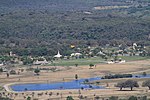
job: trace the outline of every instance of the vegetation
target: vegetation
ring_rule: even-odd
[[[85,65],[90,65],[91,63],[95,64],[99,63],[103,63],[104,61],[101,57],[98,57],[94,58],[86,58],[76,59],[72,59],[64,60],[64,59],[52,61],[54,62],[49,65],[54,66],[55,63],[55,66],[75,66],[75,64],[78,64],[78,66]]]
[[[78,80],[78,74],[75,74],[75,79]]]
[[[145,76],[148,74],[145,72],[143,72],[142,75]]]
[[[3,72],[3,70],[4,69],[0,68],[0,72]]]
[[[137,81],[132,80],[128,80],[124,82],[118,82],[116,86],[117,87],[121,88],[119,89],[122,90],[122,88],[130,88],[131,90],[132,91],[134,87],[139,87],[138,83],[137,82]]]
[[[72,96],[68,96],[66,100],[74,100]]]
[[[109,100],[118,100],[118,97],[116,96],[113,96],[109,97]]]
[[[138,98],[134,96],[130,96],[128,100],[138,100]]]
[[[15,75],[16,73],[16,71],[15,70],[11,70],[10,73],[11,74]]]
[[[101,4],[102,6],[115,5],[122,5],[127,6],[133,4],[127,3],[127,0],[120,0],[122,1],[114,0],[75,0],[71,1],[65,0],[36,0],[36,5],[34,0],[27,1],[25,0],[6,1],[2,0],[0,2],[0,46],[0,54],[5,54],[11,51],[20,56],[25,56],[29,55],[36,56],[52,56],[57,53],[57,50],[61,50],[63,55],[68,55],[72,52],[77,51],[76,47],[81,47],[83,48],[89,46],[106,46],[107,43],[111,46],[120,46],[118,45],[130,46],[134,42],[144,45],[149,46],[150,42],[149,43],[150,22],[149,18],[150,10],[149,12],[150,7],[142,5],[144,1],[139,2],[138,0],[134,0],[134,2],[138,2],[138,4],[143,6],[137,7],[132,7],[125,9],[111,9],[99,11],[97,10],[93,10],[95,6],[100,6],[97,4]],[[73,44],[75,48],[69,48]],[[90,12],[88,15],[86,11]]]
[[[13,99],[2,97],[0,97],[0,100],[13,100]]]
[[[90,69],[95,65],[93,64],[88,65],[90,66]]]
[[[144,87],[148,87],[150,91],[150,80],[147,80],[143,82],[142,86]]]
[[[35,72],[38,76],[39,75],[40,69],[36,68],[34,71],[34,74]]]
[[[122,78],[131,78],[132,76],[132,74],[117,74],[113,75],[107,75],[101,78],[104,79],[109,79]]]

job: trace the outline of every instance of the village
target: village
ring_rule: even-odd
[[[83,98],[83,99],[92,97],[93,99],[98,98],[101,93],[102,93],[101,97],[106,98],[113,92],[112,96],[117,95],[121,95],[128,94],[128,91],[122,92],[116,92],[117,88],[114,86],[123,79],[114,80],[116,78],[129,78],[136,77],[134,78],[142,77],[134,80],[139,80],[140,84],[145,79],[149,77],[149,54],[148,47],[139,45],[134,43],[130,46],[126,46],[120,45],[117,47],[110,47],[107,43],[106,47],[96,47],[78,48],[72,44],[69,48],[77,52],[70,53],[70,55],[66,56],[61,53],[61,50],[58,50],[56,54],[52,57],[38,56],[18,56],[11,51],[10,53],[5,55],[1,55],[0,74],[1,74],[0,78],[1,84],[1,91],[0,93],[2,97],[10,97],[16,100],[24,100],[29,98],[33,98],[37,100],[43,98],[46,100],[56,99],[65,100],[69,95],[74,98]],[[17,84],[24,84],[26,83],[37,84],[41,84],[41,92],[40,90],[36,92],[29,88],[25,86],[22,88],[15,88],[20,90],[16,91],[12,88]],[[65,86],[65,84],[72,84],[77,85],[76,90],[72,87]],[[142,88],[138,89],[134,94],[138,94],[140,90],[141,91],[149,91],[142,87]],[[47,86],[42,86],[42,84],[50,84],[49,90]],[[79,83],[75,83],[71,80],[78,80]],[[79,90],[81,91],[80,96],[77,96]],[[4,95],[3,91],[7,91]],[[142,76],[143,74],[145,78],[143,79]],[[50,87],[52,83],[54,86]],[[78,84],[82,84],[79,87]],[[45,91],[42,88],[45,87]],[[23,92],[17,92],[21,90]],[[97,90],[100,93],[96,93]],[[38,96],[32,96],[36,94]],[[46,99],[50,97],[52,99]],[[150,93],[148,92],[142,92],[145,93]],[[35,85],[31,87],[36,87]],[[98,90],[95,88],[99,88]],[[44,94],[42,93],[46,92],[46,93]],[[13,96],[12,94],[16,94]],[[109,81],[113,80],[112,82]],[[85,85],[90,84],[92,85]],[[104,89],[107,88],[108,90]]]

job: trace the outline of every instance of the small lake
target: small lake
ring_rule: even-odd
[[[80,88],[85,89],[104,89],[104,87],[100,86],[91,85],[85,84],[83,84],[85,80],[88,80],[89,82],[92,81],[101,80],[101,79],[100,77],[96,77],[94,78],[82,79],[78,80],[74,80],[69,82],[65,82],[51,83],[38,83],[22,84],[17,84],[10,86],[13,91],[19,91],[17,92],[21,91],[19,92],[24,91],[32,91],[47,90],[54,90],[58,89],[56,90],[71,89],[82,89]]]
[[[19,84],[11,85],[10,88],[14,91],[22,92],[23,91],[32,91],[47,90],[57,90],[72,89],[103,89],[106,87],[92,85],[86,84],[84,84],[85,80],[87,81],[88,79],[88,82],[100,80],[102,80],[101,77],[97,77],[93,78],[89,78],[85,79],[74,80],[69,82],[65,82],[51,83],[35,83]],[[149,74],[145,76],[141,75],[132,75],[134,76],[130,78],[150,78],[150,74]]]

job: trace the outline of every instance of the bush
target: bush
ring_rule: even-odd
[[[112,96],[108,99],[111,100],[118,100],[118,97],[116,96]]]
[[[11,70],[10,73],[11,74],[16,74],[16,71],[15,70]]]
[[[14,100],[12,99],[8,98],[0,97],[0,100]]]
[[[150,80],[147,80],[143,82],[142,85],[144,87],[148,87],[150,91]]]
[[[130,96],[128,100],[137,100],[137,97],[133,96]]]
[[[145,76],[148,74],[145,72],[143,72],[142,75]]]
[[[38,75],[39,75],[40,70],[38,68],[33,71]]]
[[[113,75],[107,75],[101,78],[104,79],[108,79],[121,78],[132,78],[133,75],[131,74],[117,74]]]
[[[74,100],[72,96],[68,96],[66,100]]]
[[[119,89],[122,90],[122,88],[131,88],[131,92],[132,91],[134,87],[139,87],[138,83],[137,82],[137,81],[132,80],[128,80],[124,82],[121,82],[117,83],[116,87],[117,87],[121,88]]]
[[[3,72],[3,70],[4,69],[0,68],[0,72]]]
[[[27,97],[27,100],[31,100],[31,97]]]

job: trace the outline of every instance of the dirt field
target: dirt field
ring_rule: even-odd
[[[42,82],[44,83],[48,81],[51,82],[59,82],[64,80],[65,81],[75,80],[74,79],[75,74],[78,74],[79,78],[88,78],[92,77],[101,76],[108,74],[127,73],[142,74],[140,73],[145,72],[149,73],[150,71],[150,60],[144,60],[142,61],[136,61],[128,62],[120,64],[103,64],[95,65],[97,66],[92,68],[94,69],[89,69],[89,66],[80,66],[76,67],[74,66],[66,67],[58,66],[56,67],[57,71],[56,72],[48,71],[41,71],[39,76],[35,76],[33,72],[29,72],[25,70],[18,75],[10,75],[10,77],[8,78],[6,77],[6,73],[1,73],[0,78],[0,85],[3,86],[6,84],[15,83],[17,82],[22,83],[30,83],[34,82],[35,83]],[[11,92],[5,92],[5,93],[7,96],[12,98],[16,100],[25,100],[25,97],[29,96],[33,98],[37,98],[40,100],[47,100],[48,98],[52,98],[49,100],[65,100],[66,97],[70,95],[74,97],[76,99],[74,100],[79,100],[78,97],[80,94],[79,95],[79,90],[52,90],[48,91],[44,91],[34,92],[34,96],[33,96],[32,92],[20,93],[15,95],[15,93]],[[146,95],[146,94],[150,95],[150,91],[147,90],[147,88],[140,87],[140,88],[135,89],[135,91],[119,91],[117,90],[119,89],[114,87],[114,84],[120,80],[114,81],[116,80],[106,80],[102,81],[101,85],[106,86],[105,82],[106,83],[110,84],[109,85],[108,89],[104,89],[88,90],[82,90],[81,93],[85,98],[85,96],[88,98],[93,98],[96,96],[104,97],[118,95],[116,96],[129,95],[136,95],[141,94]],[[39,66],[39,68],[49,68],[54,66]],[[19,71],[20,68],[17,68],[14,70]],[[144,80],[139,80],[139,82],[142,82]],[[53,95],[49,95],[52,91]],[[34,67],[38,67],[36,66],[31,66]],[[55,99],[55,98],[59,98],[60,99]],[[11,96],[10,94],[12,94],[12,97]]]

